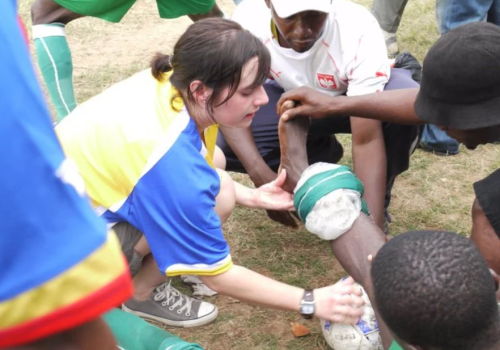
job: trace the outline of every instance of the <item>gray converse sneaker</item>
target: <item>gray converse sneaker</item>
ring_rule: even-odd
[[[210,323],[217,317],[218,313],[217,307],[209,303],[191,298],[181,293],[169,284],[171,282],[165,282],[154,290],[150,297],[144,301],[139,301],[132,298],[122,305],[124,311],[135,314],[143,318],[159,322],[171,327],[184,327],[184,328],[201,326]]]

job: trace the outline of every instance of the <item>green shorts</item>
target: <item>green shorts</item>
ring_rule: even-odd
[[[75,13],[87,16],[100,18],[107,21],[116,23],[120,21],[137,0],[54,0],[59,5]],[[204,14],[209,12],[215,4],[215,0],[156,0],[160,17],[167,19],[177,18],[185,15],[194,14]]]

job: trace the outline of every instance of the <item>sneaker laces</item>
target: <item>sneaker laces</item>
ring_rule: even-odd
[[[176,311],[179,315],[186,309],[185,315],[189,317],[191,312],[193,299],[183,294],[173,287],[171,285],[171,281],[165,282],[160,285],[156,289],[157,294],[154,296],[154,300],[161,303],[162,306],[169,306],[169,310],[172,311],[177,307],[182,306]],[[186,303],[183,305],[184,301]]]

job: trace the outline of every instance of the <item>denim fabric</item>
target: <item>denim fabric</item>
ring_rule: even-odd
[[[426,124],[422,132],[420,143],[421,147],[427,150],[435,152],[441,154],[454,155],[458,153],[459,143],[454,139],[450,137],[443,131],[436,126],[431,124]]]
[[[439,31],[442,35],[459,26],[470,22],[487,21],[500,26],[500,0],[436,0],[436,17]],[[445,153],[453,155],[458,153],[459,143],[442,131],[433,125],[426,125],[422,134],[422,138],[420,143],[423,148],[440,153]]]
[[[480,21],[486,21],[500,26],[500,0],[436,0],[436,17],[439,30],[442,35],[455,28],[463,24]]]

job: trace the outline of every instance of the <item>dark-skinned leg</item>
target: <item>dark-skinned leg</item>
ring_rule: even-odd
[[[66,350],[70,349],[75,350],[116,350],[117,348],[116,342],[112,333],[104,321],[99,316],[99,318],[69,330],[40,340],[24,346],[9,348],[13,350]]]
[[[388,328],[383,321],[378,312],[374,300],[373,287],[370,274],[371,265],[366,258],[370,255],[375,256],[378,251],[386,242],[386,237],[383,231],[375,224],[371,218],[367,217],[364,213],[360,213],[350,230],[346,232],[335,240],[331,241],[331,245],[333,253],[337,260],[348,274],[353,277],[355,281],[362,285],[368,295],[376,314],[379,326],[379,329],[384,348],[388,348],[392,341],[392,337]]]
[[[224,14],[220,9],[217,4],[216,2],[213,7],[208,13],[204,14],[192,14],[188,15],[190,19],[194,22],[198,21],[202,19],[213,17],[218,17],[223,18]]]
[[[346,272],[362,285],[370,298],[370,300],[374,300],[370,272],[371,265],[366,258],[370,255],[375,255],[386,241],[386,236],[369,217],[361,213],[350,230],[331,242],[332,250],[335,256]],[[287,170],[287,179],[284,186],[285,190],[292,192],[304,171],[308,166],[306,145],[308,132],[310,125],[309,120],[305,118],[297,118],[287,122],[280,121],[278,129],[281,149],[281,169]],[[392,339],[390,333],[380,317],[378,317],[380,333],[384,344],[387,349]],[[373,306],[376,311],[376,305]]]
[[[306,146],[308,133],[310,126],[310,122],[308,118],[296,118],[287,122],[280,121],[278,127],[281,156],[281,164],[280,169],[285,169],[287,173],[287,177],[284,185],[284,189],[292,194],[297,183],[305,169],[309,166]]]
[[[33,26],[33,35],[39,66],[44,80],[50,95],[51,100],[55,108],[59,122],[76,107],[76,100],[74,94],[72,78],[73,68],[71,55],[65,34],[65,25],[76,19],[84,16],[73,12],[63,7],[51,0],[36,0],[32,6],[31,11]]]
[[[500,239],[490,223],[479,203],[477,199],[474,202],[472,209],[472,220],[473,222],[471,234],[471,239],[476,245],[487,262],[490,268],[494,270],[498,274],[500,274]]]
[[[63,7],[55,2],[51,0],[36,0],[33,4],[31,8],[31,14],[33,25],[43,24],[60,23],[65,25],[74,20],[85,16],[75,13]]]
[[[471,238],[478,247],[492,269],[500,273],[500,195],[500,168],[484,179],[477,182],[473,185],[476,197],[472,210],[473,227],[472,228]]]

